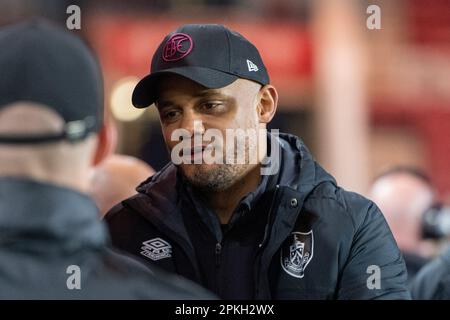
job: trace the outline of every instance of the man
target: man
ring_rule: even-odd
[[[140,159],[125,155],[113,154],[108,156],[97,166],[93,169],[90,177],[89,190],[89,194],[95,201],[102,217],[117,203],[131,196],[135,193],[135,189],[136,185],[154,174],[153,168]]]
[[[176,277],[166,275],[156,270],[150,270],[135,260],[107,249],[108,243],[107,228],[99,221],[98,212],[93,201],[85,194],[88,188],[88,173],[103,144],[98,134],[102,126],[103,110],[101,73],[95,60],[85,45],[78,38],[41,21],[37,20],[1,29],[0,35],[0,112],[0,299],[191,299],[212,297],[202,289]]]
[[[435,198],[434,191],[427,176],[418,170],[413,168],[403,167],[395,167],[385,172],[376,178],[370,190],[370,197],[380,208],[384,214],[398,245],[404,256],[405,261],[408,273],[408,280],[411,280],[414,276],[427,262],[427,258],[432,252],[429,244],[422,239],[422,233],[423,213],[434,205]]]
[[[266,69],[256,48],[243,36],[220,25],[185,25],[165,37],[153,57],[151,73],[139,82],[133,93],[133,105],[145,108],[154,102],[159,112],[163,134],[173,162],[138,187],[138,194],[116,206],[106,216],[115,245],[167,270],[186,276],[226,299],[408,299],[409,294],[405,287],[406,273],[403,260],[390,231],[381,213],[374,204],[361,196],[345,191],[337,186],[335,180],[318,165],[299,138],[286,134],[260,135],[274,116],[277,105],[277,91],[270,83]],[[157,255],[157,247],[166,247],[171,254]],[[243,128],[249,134],[242,143],[242,132]]]

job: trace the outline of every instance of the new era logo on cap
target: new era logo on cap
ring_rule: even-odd
[[[257,66],[251,61],[247,59],[247,63],[248,69],[250,72],[255,71],[255,72],[259,70]]]

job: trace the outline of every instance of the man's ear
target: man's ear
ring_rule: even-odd
[[[117,130],[112,120],[108,120],[110,121],[106,121],[98,133],[98,138],[97,145],[93,161],[93,166],[97,166],[108,156],[114,153],[117,143]]]
[[[270,85],[265,85],[260,89],[259,94],[258,113],[259,121],[266,124],[270,122],[274,116],[277,108],[278,100],[278,95],[277,91],[274,86]]]

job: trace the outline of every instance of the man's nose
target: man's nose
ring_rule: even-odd
[[[181,127],[189,132],[191,136],[199,135],[203,135],[205,131],[205,126],[204,128],[203,122],[200,116],[197,115],[193,112],[188,112],[186,113],[185,113],[182,120]]]

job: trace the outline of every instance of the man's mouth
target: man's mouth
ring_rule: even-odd
[[[191,151],[191,157],[194,157],[195,155],[199,156],[197,155],[203,154],[204,150],[208,147],[206,146],[197,146],[195,147],[194,147],[190,149]]]
[[[209,144],[204,145],[200,145],[188,147],[185,147],[180,150],[182,152],[177,156],[181,157],[179,161],[185,164],[209,164],[216,161],[216,157],[219,157],[222,149],[219,145]],[[172,154],[173,150],[172,148],[171,152]],[[222,160],[219,158],[219,162]]]

